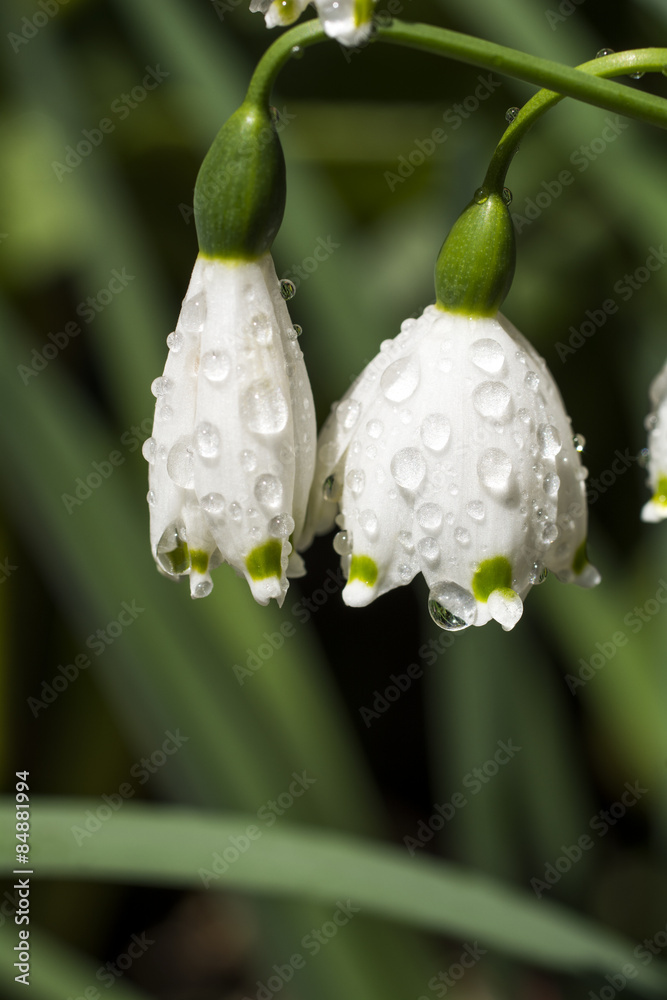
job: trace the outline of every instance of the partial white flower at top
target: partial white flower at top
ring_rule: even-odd
[[[348,46],[359,46],[367,41],[372,31],[372,19],[374,0],[314,0],[318,15],[327,34],[342,44]],[[291,24],[299,18],[308,5],[309,0],[251,0],[250,7],[251,12],[260,12],[264,14],[267,27],[283,27]]]
[[[641,513],[642,520],[649,522],[658,522],[667,517],[667,363],[663,368],[651,384],[649,392],[652,405],[652,413],[647,417],[646,426],[649,432],[648,441],[648,484],[654,494],[644,506]]]
[[[256,600],[263,605],[274,597],[281,605],[287,588],[286,577],[303,575],[303,564],[295,550],[302,530],[314,464],[316,428],[312,395],[303,359],[269,252],[254,261],[224,261],[198,256],[176,328],[168,337],[169,353],[163,375],[152,383],[157,400],[153,433],[143,447],[149,466],[150,535],[153,554],[160,571],[172,578],[189,575],[192,597],[205,597],[212,589],[210,571],[224,560],[246,577]]]
[[[417,320],[406,320],[396,340],[383,342],[381,351],[334,408],[321,433],[304,545],[336,522],[340,529],[333,543],[349,576],[342,597],[349,606],[363,606],[422,572],[430,589],[429,609],[435,623],[453,631],[495,619],[508,630],[520,619],[526,593],[551,570],[559,579],[588,587],[599,582],[599,573],[587,562],[585,476],[559,392],[541,357],[504,317],[467,317],[429,306]]]

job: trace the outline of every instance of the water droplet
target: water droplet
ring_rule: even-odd
[[[422,481],[426,472],[426,462],[421,452],[417,448],[409,447],[396,452],[391,461],[390,468],[393,477],[397,484],[405,489],[416,490]]]
[[[414,545],[412,535],[409,531],[399,531],[397,538],[400,544],[406,552],[410,553],[414,552]]]
[[[220,444],[220,436],[217,429],[210,423],[206,422],[202,422],[197,426],[195,434],[196,449],[199,455],[203,458],[211,459],[218,456]]]
[[[339,532],[334,536],[333,543],[334,552],[342,556],[348,555],[352,552],[353,544],[352,534],[349,532],[344,530]]]
[[[303,332],[303,331],[302,327],[298,324],[294,324],[292,329],[293,329],[295,334],[297,338],[301,336]]]
[[[211,382],[220,382],[225,380],[229,373],[231,366],[230,357],[224,352],[212,350],[205,353],[201,359],[200,366],[202,373],[207,380]]]
[[[167,471],[169,476],[177,486],[188,489],[194,487],[194,452],[192,435],[184,435],[171,447],[167,460]]]
[[[382,390],[386,398],[393,402],[403,402],[413,394],[419,383],[420,377],[420,371],[418,363],[410,357],[395,360],[382,374],[380,381]]]
[[[289,409],[281,388],[268,379],[261,379],[252,383],[245,392],[242,403],[242,411],[250,431],[261,434],[276,434],[283,430],[287,424],[289,417]]]
[[[477,340],[473,343],[471,351],[472,360],[475,365],[482,370],[488,373],[497,373],[503,366],[505,359],[504,351],[499,343],[495,340],[491,338],[485,338]]]
[[[466,528],[459,527],[454,531],[454,536],[457,543],[465,547],[469,545],[471,538],[470,533]]]
[[[337,502],[340,500],[342,493],[340,486],[332,473],[324,481],[322,489],[322,498],[327,501]]]
[[[350,430],[354,427],[358,420],[361,412],[361,405],[358,400],[348,399],[340,402],[336,409],[336,418],[345,430]]]
[[[257,478],[254,487],[254,494],[259,503],[268,508],[276,509],[281,505],[283,497],[283,487],[281,481],[275,476],[268,474],[263,474]]]
[[[484,187],[480,187],[474,192],[473,199],[477,204],[483,204],[488,199],[489,193],[488,189]]]
[[[287,538],[292,534],[295,529],[295,521],[288,512],[282,512],[276,515],[269,521],[268,528],[270,535],[274,537]]]
[[[573,443],[575,450],[579,453],[583,452],[586,442],[586,440],[584,436],[580,434],[575,434],[573,438]]]
[[[504,492],[508,488],[512,471],[512,462],[505,452],[497,448],[490,448],[483,453],[479,460],[477,469],[480,480],[484,486],[493,492]]]
[[[207,596],[212,592],[213,586],[212,581],[207,579],[201,581],[196,584],[192,593],[192,596],[197,599],[203,598]]]
[[[549,473],[544,477],[543,486],[544,492],[550,497],[554,498],[557,496],[560,486],[560,477],[555,473]]]
[[[436,625],[448,631],[458,631],[468,627],[474,623],[477,612],[477,606],[474,596],[455,583],[443,582],[434,586],[430,591],[428,604],[429,612]]]
[[[538,585],[544,582],[548,575],[548,570],[536,561],[532,566],[529,578],[532,585]]]
[[[433,451],[442,451],[446,446],[449,440],[451,431],[450,424],[444,414],[440,413],[433,413],[426,416],[422,422],[420,428],[420,433],[422,441],[426,447]]]
[[[162,570],[169,576],[178,576],[188,573],[190,569],[190,559],[188,547],[186,543],[186,535],[184,526],[181,521],[174,521],[166,528],[156,546],[156,558]]]
[[[512,191],[508,187],[504,187],[502,193],[503,201],[507,207],[512,203],[513,197]]]
[[[225,500],[221,493],[212,492],[201,498],[200,503],[201,508],[207,513],[213,515],[218,515],[222,513],[224,509]]]
[[[229,504],[228,509],[229,514],[234,521],[237,522],[241,521],[242,517],[242,510],[241,506],[238,502],[234,501]]]
[[[520,112],[520,108],[514,106],[507,109],[505,113],[505,117],[506,121],[510,124],[515,121]]]
[[[473,392],[473,405],[480,415],[487,418],[501,419],[507,416],[511,399],[509,390],[505,384],[501,382],[486,381],[478,385]]]
[[[553,523],[551,523],[546,525],[542,533],[542,539],[545,543],[550,544],[554,542],[558,536],[558,527]]]
[[[251,318],[249,325],[246,328],[246,332],[261,346],[267,346],[271,344],[273,337],[273,331],[270,318],[264,313],[259,313]]]
[[[412,579],[414,574],[411,566],[407,563],[401,563],[398,567],[398,573],[399,577],[403,584],[409,583]]]
[[[637,457],[637,462],[641,468],[646,468],[649,462],[650,458],[650,453],[649,449],[645,447],[646,448],[642,448]]]
[[[601,58],[609,55],[614,54],[615,50],[608,48],[602,48],[596,52],[596,58]]]
[[[367,509],[360,512],[358,520],[362,529],[368,538],[372,540],[377,537],[379,529],[379,522],[376,514],[372,509]]]
[[[156,415],[160,420],[165,421],[170,420],[174,415],[173,408],[167,403],[166,399],[162,398],[158,400],[156,407]]]
[[[357,497],[362,493],[365,486],[366,480],[365,473],[360,469],[352,469],[345,475],[345,483],[353,496]]]
[[[529,389],[531,389],[534,393],[538,390],[540,381],[538,375],[533,371],[528,371],[525,377],[525,382]]]
[[[304,54],[304,49],[296,45],[291,47],[290,53],[291,57],[298,60],[302,58]]]
[[[420,557],[428,563],[433,565],[437,563],[440,557],[440,548],[436,540],[430,536],[425,536],[418,541],[417,548]]]
[[[283,300],[288,301],[292,299],[296,294],[296,286],[290,279],[282,279],[280,282],[280,290]]]
[[[181,332],[175,331],[169,334],[166,341],[169,349],[175,353],[178,353],[181,349],[183,342],[183,338]]]
[[[530,424],[532,419],[530,412],[527,408],[520,408],[517,412],[517,418],[522,422],[526,424]]]
[[[157,497],[155,491],[149,490],[146,497],[149,506],[155,506],[157,502]]]
[[[156,441],[154,437],[149,437],[143,442],[142,449],[142,454],[145,460],[150,464],[154,463],[156,456]]]
[[[247,472],[251,472],[255,470],[257,465],[257,457],[254,451],[247,449],[240,452],[240,460],[243,470]]]
[[[542,456],[546,458],[553,458],[561,451],[562,445],[559,433],[556,427],[550,424],[543,424],[538,428],[537,435],[538,442]]]
[[[483,502],[479,501],[470,501],[466,506],[466,512],[474,521],[483,521],[485,514],[485,510]]]
[[[380,420],[372,419],[367,422],[366,429],[369,436],[374,439],[379,439],[383,432],[384,426]]]
[[[198,333],[202,331],[206,317],[206,302],[203,293],[199,293],[185,301],[182,307],[179,322],[187,332]]]
[[[442,508],[438,505],[434,503],[426,503],[421,506],[417,512],[417,521],[419,525],[424,531],[434,534],[438,532],[442,526],[443,515]]]
[[[269,111],[271,120],[274,125],[280,124],[281,121],[280,112],[278,108],[274,106],[270,106]]]
[[[635,71],[637,72],[632,72],[628,74],[631,79],[636,80],[640,80],[645,75],[644,71]]]
[[[152,394],[156,397],[160,397],[165,395],[172,389],[172,383],[169,378],[162,376],[153,380],[151,387]]]

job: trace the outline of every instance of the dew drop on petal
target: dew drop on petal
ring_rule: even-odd
[[[575,434],[573,438],[573,445],[576,451],[579,453],[583,452],[586,442],[585,437],[580,434]]]
[[[146,497],[149,506],[155,506],[157,502],[157,498],[156,494],[154,490],[149,490]]]
[[[379,420],[373,419],[367,422],[366,429],[369,436],[374,439],[379,439],[383,433],[384,427],[383,423]]]
[[[283,487],[281,482],[276,476],[268,474],[263,474],[258,477],[254,486],[254,494],[259,503],[266,507],[276,509],[282,504],[283,496]]]
[[[380,378],[380,384],[385,397],[393,402],[402,402],[409,398],[417,388],[420,378],[420,371],[418,363],[411,357],[398,359],[388,366]]]
[[[271,321],[265,313],[261,313],[252,317],[248,329],[251,336],[259,346],[266,346],[271,344],[273,334]]]
[[[296,294],[296,286],[290,279],[282,279],[280,282],[280,290],[282,298],[287,301],[291,300]]]
[[[429,533],[436,533],[442,528],[443,515],[442,508],[438,505],[434,503],[426,503],[421,506],[417,512],[417,521],[420,527],[425,531]]]
[[[548,575],[548,570],[536,561],[532,566],[529,578],[532,585],[538,585],[544,582]]]
[[[553,523],[551,523],[546,525],[542,533],[542,539],[545,543],[550,544],[554,542],[558,536],[558,527]]]
[[[350,532],[344,530],[339,532],[334,536],[333,543],[334,552],[342,556],[349,555],[352,551],[353,545],[352,536]]]
[[[180,351],[183,343],[183,338],[181,332],[175,331],[169,334],[166,341],[169,348],[172,352],[177,353]]]
[[[399,531],[397,538],[400,544],[406,552],[410,553],[414,552],[414,545],[412,535],[409,531]]]
[[[482,501],[470,501],[466,506],[466,512],[474,521],[483,521],[485,514],[485,509]]]
[[[527,372],[524,380],[529,389],[530,389],[534,392],[537,392],[540,383],[539,376],[532,370]]]
[[[520,108],[513,106],[505,111],[505,118],[507,122],[511,124],[516,119],[520,112]]]
[[[454,535],[455,539],[458,544],[466,548],[470,543],[470,533],[466,528],[459,527],[455,530]]]
[[[195,439],[197,452],[201,457],[211,459],[218,456],[220,445],[220,436],[217,429],[210,423],[206,422],[202,422],[197,427],[195,433]]]
[[[361,412],[361,405],[358,400],[348,399],[340,402],[336,409],[336,418],[345,430],[350,430],[354,427],[358,420]]]
[[[193,597],[198,599],[206,597],[212,592],[213,586],[212,581],[207,579],[201,581],[196,584],[192,593]]]
[[[560,486],[560,477],[555,473],[549,473],[544,477],[543,486],[544,492],[550,497],[556,497]]]
[[[511,399],[509,390],[505,384],[501,382],[486,381],[477,386],[473,392],[473,404],[478,413],[483,417],[501,419],[507,414]]]
[[[156,457],[156,441],[154,437],[149,437],[142,443],[142,454],[144,458],[148,463],[153,464]]]
[[[503,491],[507,489],[512,471],[512,462],[505,452],[497,448],[491,448],[484,451],[478,462],[477,470],[481,483],[492,491]]]
[[[345,475],[345,484],[354,496],[359,496],[364,490],[366,479],[365,473],[360,469],[352,469]]]
[[[503,187],[502,196],[505,205],[509,206],[513,199],[513,195],[511,190],[507,187]]]
[[[221,493],[211,492],[202,497],[200,501],[201,508],[207,513],[214,515],[218,515],[222,513],[224,509],[225,500]]]
[[[245,448],[240,454],[240,462],[243,470],[247,472],[251,472],[255,470],[257,466],[257,457],[254,451]]]
[[[194,448],[191,434],[178,439],[169,452],[167,459],[167,471],[169,476],[177,486],[188,489],[194,487]]]
[[[426,471],[426,462],[421,452],[417,448],[409,447],[396,452],[391,461],[390,468],[392,476],[398,485],[409,490],[416,490],[424,478]]]
[[[271,519],[268,526],[269,532],[273,537],[287,538],[291,535],[295,528],[295,521],[288,512],[282,512]]]
[[[172,389],[172,383],[170,379],[164,376],[157,377],[159,378],[154,379],[151,385],[151,392],[156,397],[164,396]]]
[[[472,346],[472,359],[474,364],[482,370],[488,373],[497,373],[503,366],[505,359],[504,351],[499,343],[495,340],[491,338],[483,338],[474,342]]]
[[[206,317],[206,302],[203,294],[200,293],[186,300],[182,307],[180,317],[180,323],[187,332],[198,333],[202,331]]]
[[[156,559],[163,571],[170,576],[176,576],[188,573],[190,569],[190,559],[188,547],[186,543],[186,537],[184,525],[181,521],[174,521],[166,528],[156,546]]]
[[[261,379],[252,383],[245,391],[242,402],[242,412],[246,420],[248,429],[255,433],[264,434],[276,434],[283,430],[287,424],[289,417],[289,409],[281,388],[268,379]]]
[[[650,457],[650,452],[648,448],[644,447],[639,451],[637,458],[638,465],[642,468],[646,468],[648,465]]]
[[[158,400],[156,407],[156,416],[162,421],[169,421],[174,415],[173,408],[167,403],[166,399],[162,398]]]
[[[201,359],[200,369],[205,378],[211,382],[221,382],[225,380],[230,372],[231,364],[229,356],[224,352],[217,350],[212,350],[205,353]]]
[[[474,596],[455,583],[443,582],[434,586],[430,591],[428,604],[429,612],[436,625],[448,631],[458,631],[468,627],[474,623],[477,612],[477,605]]]
[[[231,517],[235,522],[239,522],[242,518],[242,510],[241,506],[238,502],[234,501],[228,505],[228,511]]]
[[[561,451],[562,445],[560,437],[557,428],[550,424],[543,424],[538,428],[537,435],[540,451],[543,457],[548,458],[553,458]]]
[[[426,447],[433,451],[442,451],[446,446],[450,438],[451,429],[450,424],[444,414],[440,413],[433,413],[426,416],[422,422],[420,428],[420,433],[422,441]]]
[[[378,536],[379,524],[376,513],[370,509],[365,509],[359,513],[358,521],[361,527],[364,532],[369,539],[373,540]]]
[[[325,480],[322,487],[322,496],[325,501],[337,502],[341,499],[342,492],[338,482],[335,478],[333,474],[330,474]]]
[[[399,577],[403,584],[409,583],[412,579],[414,574],[411,566],[407,563],[402,563],[398,565],[398,573]]]
[[[436,540],[430,536],[425,536],[418,541],[417,546],[417,550],[421,558],[430,564],[436,564],[440,557],[440,548]]]

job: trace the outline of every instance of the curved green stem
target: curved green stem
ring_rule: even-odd
[[[309,46],[327,40],[327,36],[318,19],[314,18],[286,31],[274,41],[261,58],[253,74],[246,97],[247,101],[264,105],[269,104],[270,92],[278,74],[287,61],[300,51]]]
[[[536,121],[552,107],[563,99],[564,95],[550,90],[541,90],[526,103],[506,130],[496,148],[482,186],[500,193],[505,182],[506,173],[522,139]],[[602,79],[618,75],[661,71],[667,63],[667,48],[648,48],[604,56],[580,65],[577,70]]]

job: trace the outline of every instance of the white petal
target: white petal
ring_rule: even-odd
[[[268,5],[263,4],[255,8],[265,12],[265,23],[268,28],[279,27],[290,25],[299,18],[308,4],[309,0],[274,0]]]
[[[667,363],[652,383],[649,392],[653,409],[646,422],[649,430],[648,443],[649,456],[648,461],[648,485],[653,493],[652,497],[644,506],[641,513],[642,519],[647,522],[658,522],[667,517]]]
[[[315,0],[315,5],[326,32],[330,36],[342,44],[349,46],[355,46],[363,44],[369,38],[372,28],[372,21],[369,15],[368,6],[358,0]]]

